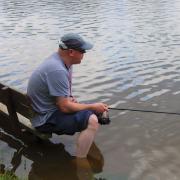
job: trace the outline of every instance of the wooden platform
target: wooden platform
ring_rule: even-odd
[[[8,115],[9,119],[10,119],[10,123],[15,131],[19,132],[24,128],[32,133],[38,137],[42,139],[47,139],[53,136],[51,135],[53,134],[45,134],[38,131],[33,127],[32,128],[31,120],[35,115],[35,113],[32,108],[31,105],[30,101],[26,94],[0,83],[0,112],[5,114]]]

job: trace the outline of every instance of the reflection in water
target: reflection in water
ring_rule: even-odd
[[[64,145],[60,143],[58,144],[54,144],[50,142],[44,142],[39,144],[36,142],[31,142],[30,144],[24,145],[10,136],[1,132],[0,139],[5,142],[11,147],[16,149],[13,155],[11,162],[11,168],[7,170],[9,174],[14,174],[19,165],[20,165],[22,156],[26,157],[33,162],[28,177],[29,180],[35,180],[44,179],[51,180],[49,179],[57,180],[61,179],[68,180],[76,180],[83,179],[85,176],[87,180],[93,178],[94,173],[98,173],[102,171],[102,169],[104,162],[103,157],[96,145],[93,142],[93,144],[88,155],[88,158],[83,160],[78,164],[74,163],[75,158],[74,158],[67,153],[64,148]],[[1,172],[3,173],[5,170],[5,166],[1,163]]]

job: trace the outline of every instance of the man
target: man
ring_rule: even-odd
[[[90,50],[93,46],[89,43],[85,41],[82,37],[77,34],[70,33],[63,36],[60,41],[59,46],[58,52],[54,53],[41,64],[33,73],[30,78],[28,85],[27,93],[31,100],[33,108],[37,114],[32,121],[32,125],[41,132],[48,133],[65,134],[72,135],[77,132],[80,132],[77,142],[76,156],[82,158],[87,156],[89,150],[99,126],[97,117],[93,112],[99,113],[103,113],[104,111],[108,111],[108,107],[106,104],[102,103],[86,104],[78,103],[72,95],[71,89],[72,69],[72,64],[80,64],[84,54],[86,50]]]

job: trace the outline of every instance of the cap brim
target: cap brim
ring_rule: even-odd
[[[89,50],[93,48],[93,45],[91,43],[87,42],[85,42],[83,46],[81,48],[84,50]]]

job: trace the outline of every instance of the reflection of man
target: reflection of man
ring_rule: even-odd
[[[52,144],[48,146],[42,147],[37,148],[37,144],[35,148],[32,147],[27,151],[24,153],[28,153],[29,158],[33,157],[32,154],[36,152],[36,151],[41,152],[41,156],[37,157],[33,156],[37,159],[33,159],[32,167],[29,173],[28,179],[31,180],[47,179],[48,180],[52,179],[55,180],[81,180],[79,179],[86,180],[90,180],[94,179],[94,173],[100,173],[102,170],[104,163],[103,157],[96,145],[93,143],[90,149],[90,153],[89,153],[87,158],[89,163],[89,169],[87,169],[87,166],[83,167],[84,163],[76,167],[73,163],[72,157],[65,151],[63,145],[61,144]]]
[[[28,95],[32,101],[32,105],[37,114],[32,122],[33,126],[42,132],[49,133],[63,134],[67,134],[72,135],[77,132],[81,132],[77,141],[77,149],[76,153],[77,157],[86,157],[94,138],[99,126],[97,117],[93,112],[101,113],[108,110],[107,105],[103,103],[85,104],[79,103],[73,98],[71,90],[72,70],[72,64],[80,64],[86,50],[92,49],[92,45],[84,40],[80,35],[71,33],[73,34],[67,34],[62,37],[60,42],[58,51],[52,55],[41,64],[34,72],[31,77],[29,81],[28,88]]]
[[[29,180],[51,180],[49,179],[58,180],[79,180],[80,175],[83,180],[85,179],[87,180],[92,179],[94,173],[100,173],[102,170],[104,164],[104,160],[102,155],[100,151],[94,143],[92,145],[89,152],[86,160],[89,162],[89,169],[81,166],[85,164],[80,165],[80,167],[76,166],[73,162],[73,157],[69,155],[69,153],[65,151],[63,144],[54,144],[49,141],[45,142],[42,144],[38,144],[32,140],[34,139],[30,137],[29,138],[29,134],[23,134],[21,141],[18,141],[10,136],[6,134],[2,134],[0,140],[6,142],[9,146],[17,150],[14,154],[11,161],[12,169],[5,173],[5,165],[0,163],[0,175],[6,173],[6,177],[8,172],[11,176],[11,177],[15,177],[15,173],[16,169],[20,166],[25,166],[21,160],[22,156],[24,156],[33,162],[28,177]],[[26,142],[30,140],[30,145],[23,146],[22,142]],[[85,171],[85,177],[84,175],[83,171]],[[87,172],[92,172],[88,174]]]

